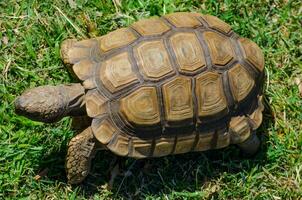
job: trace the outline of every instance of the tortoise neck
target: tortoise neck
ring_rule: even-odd
[[[85,103],[84,100],[85,90],[83,86],[79,83],[74,83],[76,84],[70,84],[62,85],[61,87],[61,91],[64,96],[65,96],[66,104],[66,114],[64,115],[74,116],[78,116],[85,115],[86,113]]]

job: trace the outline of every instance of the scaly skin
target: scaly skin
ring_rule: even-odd
[[[89,173],[92,159],[94,157],[97,150],[97,146],[96,141],[92,133],[91,127],[89,127],[86,129],[81,133],[75,136],[69,143],[68,147],[68,151],[66,159],[66,164],[67,178],[69,183],[72,184],[77,184],[83,181]]]
[[[54,86],[42,86],[30,89],[25,92],[19,97],[15,101],[15,105],[16,113],[27,117],[31,119],[36,121],[40,121],[49,123],[58,121],[66,116],[76,116],[85,115],[86,113],[84,101],[85,90],[83,86],[79,84],[69,84]]]
[[[247,138],[244,142],[237,144],[237,145],[243,153],[247,156],[251,156],[255,154],[258,150],[260,146],[260,141],[255,131],[253,131],[248,139]]]

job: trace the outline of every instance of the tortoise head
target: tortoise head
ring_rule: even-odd
[[[20,115],[24,116],[33,120],[38,121],[51,123],[59,120],[65,116],[70,115],[79,115],[85,113],[84,105],[83,100],[84,92],[84,88],[79,84],[72,84],[70,85],[48,86],[42,86],[27,90],[20,96],[16,98],[15,103],[15,112]]]

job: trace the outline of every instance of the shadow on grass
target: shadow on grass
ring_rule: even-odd
[[[261,138],[262,144],[261,148],[257,154],[251,158],[247,158],[240,154],[239,149],[233,146],[223,149],[204,152],[196,152],[179,155],[174,155],[161,158],[157,158],[138,160],[118,157],[109,152],[102,151],[97,154],[93,162],[91,173],[82,184],[74,187],[79,187],[87,198],[91,197],[95,194],[104,192],[104,185],[110,181],[110,171],[114,159],[120,163],[120,169],[121,173],[115,179],[111,192],[114,196],[123,197],[127,199],[132,198],[144,198],[144,196],[163,194],[171,194],[171,192],[191,192],[200,191],[201,187],[220,177],[222,173],[237,174],[243,171],[248,172],[254,168],[260,167],[266,163],[267,142],[268,138],[266,131],[273,121],[273,116],[271,110],[266,108],[264,115],[264,122],[257,133]],[[64,165],[67,150],[66,148],[59,152],[54,152],[42,160],[47,161],[40,164],[40,169],[49,168],[48,178],[53,181],[57,181],[66,183],[66,177]],[[241,173],[243,183],[245,180],[244,174]]]
[[[240,151],[234,146],[221,150],[213,150],[201,153],[196,152],[179,155],[169,156],[161,158],[156,158],[139,160],[120,158],[121,168],[122,174],[115,179],[112,190],[113,196],[125,197],[125,199],[136,198],[142,198],[145,196],[164,194],[171,194],[172,191],[177,192],[191,192],[200,191],[200,188],[211,180],[219,178],[222,173],[234,174],[244,171],[251,171],[253,168],[262,166],[266,160],[266,151],[267,147],[264,142],[260,151],[253,158],[246,158],[240,154]],[[87,198],[92,196],[97,192],[101,192],[102,188],[101,185],[109,181],[109,172],[107,172],[108,166],[103,165],[102,158],[108,160],[112,159],[111,155],[101,152],[97,157],[91,174],[80,187],[84,190]],[[242,177],[244,183],[245,177]]]

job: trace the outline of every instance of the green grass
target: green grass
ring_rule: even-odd
[[[34,199],[118,199],[198,199],[302,199],[302,101],[297,87],[294,82],[295,77],[302,79],[302,1],[267,1],[255,0],[220,1],[208,0],[203,3],[197,0],[166,0],[142,1],[120,0],[121,5],[116,1],[116,7],[111,0],[92,1],[74,0],[75,4],[71,6],[65,1],[6,0],[0,2],[0,70],[1,74],[0,93],[0,198],[15,199],[25,198]],[[55,84],[71,82],[71,77],[65,69],[59,55],[59,45],[65,38],[75,38],[80,39],[101,35],[118,28],[126,26],[139,19],[155,15],[161,15],[176,11],[192,11],[216,15],[230,24],[237,33],[254,41],[263,49],[265,55],[267,80],[264,88],[272,113],[266,111],[264,123],[259,131],[263,141],[262,149],[256,156],[250,159],[242,158],[234,146],[221,151],[213,151],[137,161],[130,159],[121,159],[123,173],[117,177],[111,191],[104,187],[109,180],[108,167],[112,159],[112,154],[103,152],[98,154],[92,173],[83,185],[74,188],[65,183],[64,160],[66,152],[66,144],[75,133],[70,129],[70,119],[65,119],[58,123],[51,125],[34,122],[14,114],[13,100],[27,88],[48,84]],[[47,175],[37,182],[33,176],[46,169],[48,170]]]

